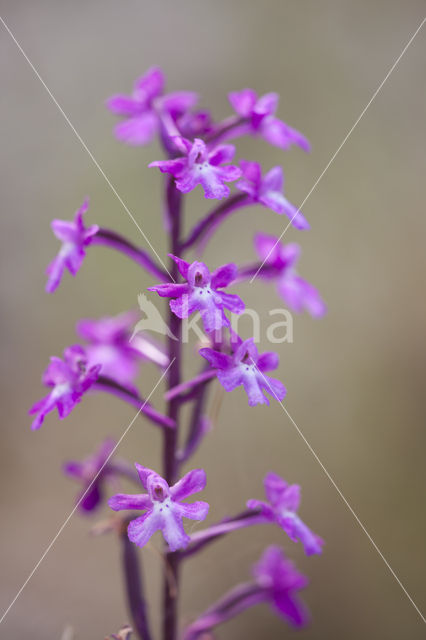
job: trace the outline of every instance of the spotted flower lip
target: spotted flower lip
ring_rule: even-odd
[[[85,459],[81,461],[69,461],[64,464],[63,470],[65,474],[75,479],[82,485],[82,489],[77,498],[76,502],[80,511],[86,513],[94,511],[101,505],[103,497],[105,480],[112,479],[116,472],[112,464],[109,462],[117,445],[116,441],[108,437],[100,446],[96,452]]]
[[[287,216],[294,227],[301,230],[309,229],[310,225],[300,211],[284,197],[283,189],[284,185],[284,177],[282,168],[279,166],[274,167],[262,177],[261,167],[259,163],[242,160],[240,164],[243,174],[243,178],[236,184],[236,188],[245,193],[254,201],[257,202],[279,214],[283,214]]]
[[[82,205],[77,211],[73,221],[67,221],[56,219],[52,221],[51,227],[56,237],[62,242],[62,246],[58,254],[48,266],[46,272],[48,276],[48,280],[46,286],[46,291],[50,293],[54,292],[60,284],[65,268],[75,277],[81,266],[85,255],[85,247],[91,243],[93,237],[99,230],[98,225],[84,226],[83,216],[87,211],[89,207],[89,200],[86,198]]]
[[[273,522],[279,525],[294,542],[301,541],[304,547],[306,555],[318,554],[322,553],[323,540],[309,529],[298,516],[297,513],[300,503],[300,485],[289,485],[285,480],[275,473],[269,472],[264,479],[264,485],[267,502],[252,499],[247,502],[247,507],[251,509],[260,509],[260,513],[265,517],[268,522]]]
[[[229,392],[242,385],[247,394],[250,407],[259,404],[265,404],[269,405],[269,401],[265,394],[266,391],[281,402],[285,396],[286,390],[283,384],[278,380],[265,376],[264,372],[276,369],[279,363],[279,357],[275,352],[268,352],[259,354],[253,338],[244,341],[240,340],[235,352],[231,355],[208,348],[202,348],[199,352],[217,371],[217,376],[224,389]]]
[[[148,290],[157,292],[159,296],[174,298],[170,302],[170,308],[180,318],[187,318],[195,311],[199,311],[206,331],[209,333],[231,325],[224,312],[225,308],[236,314],[243,313],[245,305],[238,295],[225,293],[222,289],[229,285],[236,278],[238,270],[237,265],[230,263],[222,266],[211,273],[205,264],[197,261],[190,263],[169,253],[169,256],[177,263],[180,274],[187,282],[183,284],[170,283],[155,285]]]
[[[56,408],[60,419],[66,418],[80,400],[85,392],[91,387],[98,377],[101,367],[98,365],[87,368],[87,357],[83,348],[79,345],[73,345],[65,349],[63,360],[57,357],[52,357],[46,370],[43,375],[43,385],[53,388],[48,395],[33,405],[29,412],[30,415],[36,415],[31,428],[35,430],[39,429],[43,423],[46,415]]]
[[[131,96],[121,94],[115,95],[108,99],[106,105],[111,112],[125,119],[116,125],[114,132],[117,139],[129,145],[140,146],[150,143],[155,135],[160,131],[161,122],[159,112],[164,109],[172,118],[177,118],[195,105],[198,100],[197,93],[181,91],[163,95],[165,83],[165,78],[161,69],[157,67],[152,67],[134,83],[133,91]]]
[[[277,546],[270,546],[265,551],[258,562],[253,568],[253,576],[276,613],[296,627],[304,626],[309,621],[309,615],[306,607],[296,593],[308,585],[308,580],[303,574],[299,573],[292,562],[286,558],[281,548]]]
[[[130,540],[140,547],[144,547],[151,537],[156,531],[160,530],[171,551],[185,548],[190,540],[184,529],[182,521],[183,517],[195,520],[205,520],[209,509],[208,503],[201,501],[187,504],[182,501],[187,497],[204,489],[206,484],[206,476],[204,470],[196,469],[189,472],[174,485],[170,487],[165,480],[154,471],[135,463],[140,480],[147,493],[134,495],[124,494],[117,494],[109,499],[108,504],[113,510],[118,511],[128,509],[146,511],[143,515],[131,521],[128,527],[128,535]]]
[[[183,156],[168,160],[151,162],[148,167],[158,167],[161,172],[171,174],[175,179],[176,188],[183,193],[187,193],[193,190],[198,184],[202,185],[206,199],[221,199],[230,195],[230,188],[224,183],[237,180],[241,175],[241,170],[235,165],[221,165],[231,161],[235,153],[235,147],[231,145],[220,145],[210,150],[202,139],[196,137],[193,142],[180,136],[174,136],[172,140]]]
[[[298,275],[295,267],[300,256],[300,247],[297,243],[284,244],[280,242],[280,238],[272,235],[258,233],[254,240],[255,247],[260,259],[267,265],[269,269],[261,269],[257,274],[262,278],[276,280],[278,293],[290,309],[296,313],[300,313],[306,310],[314,317],[321,317],[326,313],[327,308],[316,288]]]
[[[233,132],[233,136],[238,135],[256,135],[261,137],[271,144],[285,150],[295,144],[305,151],[310,151],[310,145],[307,139],[298,131],[292,128],[284,122],[275,117],[275,113],[279,102],[279,96],[275,93],[269,93],[259,97],[255,91],[251,89],[245,89],[235,92],[231,92],[228,96],[231,105],[239,116],[246,121]]]

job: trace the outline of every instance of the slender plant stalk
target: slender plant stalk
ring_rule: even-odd
[[[177,626],[177,614],[179,579],[179,553],[165,552],[166,569],[164,579],[164,603],[163,634],[164,640],[176,640]],[[171,485],[177,480],[178,468],[177,450],[179,431],[179,410],[180,406],[179,397],[169,400],[167,410],[168,418],[175,423],[176,429],[164,431],[164,476],[168,484]],[[169,325],[172,335],[176,336],[177,340],[169,338],[168,343],[168,353],[171,364],[168,376],[168,390],[180,384],[181,380],[181,321],[170,309],[169,314]],[[170,252],[175,255],[180,255],[181,213],[181,196],[175,187],[173,178],[167,180],[166,194],[168,217],[171,223],[171,241]],[[176,282],[180,276],[175,261],[170,262],[170,273]]]
[[[135,629],[142,640],[152,640],[152,636],[150,632],[148,620],[146,602],[144,597],[143,582],[139,558],[136,546],[128,538],[126,526],[121,534],[122,550],[122,558],[124,577],[129,611],[131,615]]]

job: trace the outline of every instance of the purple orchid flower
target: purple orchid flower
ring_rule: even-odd
[[[306,310],[314,317],[322,317],[326,312],[326,306],[316,288],[299,276],[294,268],[300,256],[300,245],[293,243],[285,245],[281,243],[279,238],[272,235],[258,233],[255,237],[255,247],[260,258],[268,268],[260,270],[259,275],[266,279],[276,279],[279,294],[289,308],[298,313]]]
[[[43,384],[52,388],[51,392],[45,397],[33,405],[29,412],[30,416],[36,414],[31,428],[35,430],[40,428],[47,414],[57,408],[60,419],[66,418],[80,400],[85,392],[91,387],[98,377],[101,366],[97,365],[87,368],[87,357],[83,348],[79,345],[74,345],[64,349],[64,360],[53,356],[43,376]]]
[[[63,244],[58,254],[48,266],[46,272],[49,277],[46,286],[46,291],[50,293],[54,292],[60,283],[66,267],[74,277],[81,267],[85,254],[84,248],[92,242],[92,238],[99,230],[98,225],[92,225],[86,228],[83,221],[83,215],[87,212],[90,200],[86,199],[76,213],[73,221],[65,221],[56,219],[52,221],[51,227],[55,235]]]
[[[245,192],[253,201],[261,204],[266,207],[271,209],[279,214],[285,214],[290,220],[292,225],[296,228],[302,230],[310,229],[310,225],[300,211],[284,197],[283,191],[284,179],[282,168],[279,166],[274,167],[262,177],[260,164],[255,162],[250,162],[242,160],[240,164],[243,174],[243,179],[235,185],[241,191]]]
[[[101,364],[101,374],[106,376],[127,387],[132,387],[135,379],[139,372],[139,365],[143,354],[135,349],[129,342],[132,328],[138,317],[134,312],[127,312],[114,317],[107,317],[97,320],[85,319],[78,322],[77,327],[77,332],[80,337],[87,340],[89,344],[85,346],[89,366]]]
[[[307,623],[309,616],[305,606],[296,593],[307,586],[308,580],[296,570],[292,562],[287,559],[279,547],[272,546],[267,548],[252,570],[254,581],[239,584],[229,591],[219,600],[209,608],[184,631],[184,640],[200,640],[206,637],[210,637],[211,630],[253,607],[266,602],[270,604],[275,612],[286,621],[296,627],[302,627]]]
[[[292,540],[296,542],[300,540],[304,547],[306,555],[321,554],[324,542],[320,537],[312,532],[302,521],[296,513],[300,504],[300,485],[288,485],[281,477],[273,473],[268,473],[264,480],[264,485],[267,502],[252,499],[247,502],[247,507],[251,509],[260,509],[261,514],[265,517],[267,521],[276,523],[283,529]]]
[[[271,144],[285,150],[289,148],[291,145],[296,144],[305,151],[310,151],[310,145],[308,141],[301,133],[287,125],[287,124],[275,117],[275,112],[278,106],[279,98],[278,94],[274,93],[269,93],[259,98],[253,89],[243,89],[242,91],[230,93],[228,96],[230,103],[238,115],[246,121],[235,132],[236,135],[244,135],[249,134],[262,137]]]
[[[231,145],[220,145],[210,150],[201,139],[195,138],[194,142],[182,137],[176,136],[171,139],[181,153],[182,157],[161,161],[157,161],[150,163],[149,167],[158,167],[161,172],[171,174],[175,179],[176,188],[183,193],[187,193],[193,190],[198,184],[202,185],[206,198],[213,198],[220,199],[228,196],[231,190],[225,183],[237,180],[241,175],[241,170],[236,166],[232,165],[220,166],[226,162],[230,162],[235,154],[235,147]]]
[[[82,461],[70,461],[64,464],[63,470],[65,474],[75,479],[82,485],[82,489],[77,498],[76,502],[80,511],[87,513],[95,510],[101,505],[103,496],[103,487],[105,480],[111,479],[115,476],[117,472],[110,460],[117,444],[113,439],[107,438],[100,446],[96,452]]]
[[[198,351],[217,371],[217,376],[224,389],[229,392],[242,384],[247,395],[250,407],[259,404],[265,404],[269,405],[269,401],[264,392],[266,391],[281,402],[285,396],[286,390],[283,384],[278,380],[265,376],[264,372],[276,369],[279,363],[279,356],[273,352],[266,352],[260,355],[259,354],[253,338],[244,341],[240,340],[235,352],[231,355],[208,348],[203,348]]]
[[[135,82],[133,92],[131,96],[119,94],[109,98],[106,104],[112,113],[125,118],[121,123],[117,124],[114,131],[117,139],[129,145],[136,146],[148,144],[160,129],[161,119],[161,112],[165,112],[175,119],[182,115],[196,104],[198,97],[196,93],[183,91],[171,93],[163,96],[165,81],[163,72],[157,67],[153,67]]]
[[[253,574],[257,584],[262,588],[263,596],[267,598],[278,615],[296,627],[304,626],[308,621],[309,617],[306,607],[295,593],[309,585],[306,577],[298,572],[292,562],[286,558],[281,548],[276,546],[270,546],[265,551],[258,562],[253,568]]]
[[[144,546],[156,531],[161,530],[164,537],[172,552],[186,547],[190,540],[183,527],[182,519],[183,517],[195,520],[205,520],[210,506],[206,502],[198,501],[190,504],[182,502],[185,498],[204,489],[206,484],[206,476],[204,470],[196,469],[189,472],[174,485],[170,487],[165,480],[154,471],[135,463],[140,480],[147,493],[134,495],[118,494],[109,499],[108,504],[115,511],[130,509],[145,510],[144,514],[129,523],[128,530],[128,536],[130,540],[140,547]]]
[[[170,301],[170,309],[180,318],[188,318],[195,310],[200,312],[206,332],[210,333],[230,324],[224,312],[225,308],[236,314],[242,313],[245,307],[244,303],[237,295],[225,293],[221,289],[227,286],[237,277],[238,267],[232,263],[221,266],[211,274],[205,263],[195,261],[191,264],[169,253],[172,259],[177,263],[180,273],[188,282],[184,284],[168,283],[153,286],[148,289],[156,292],[162,297],[175,298]]]

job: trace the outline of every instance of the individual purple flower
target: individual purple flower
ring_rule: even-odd
[[[277,166],[273,168],[262,177],[260,164],[242,160],[240,164],[243,174],[242,180],[237,183],[236,187],[247,194],[253,201],[258,202],[264,206],[271,209],[279,214],[284,214],[289,218],[292,225],[297,229],[304,230],[309,229],[310,225],[300,211],[284,197],[283,189],[284,183],[284,175],[281,167]]]
[[[258,562],[253,568],[253,575],[257,583],[262,588],[263,596],[267,598],[278,615],[297,627],[303,626],[308,622],[309,616],[305,606],[296,593],[308,585],[308,581],[306,577],[297,571],[293,563],[286,558],[281,548],[276,546],[270,546],[265,551]]]
[[[206,476],[204,470],[196,469],[189,472],[174,485],[170,487],[165,480],[154,471],[135,463],[140,480],[147,493],[134,495],[118,494],[109,499],[108,504],[115,511],[133,509],[146,511],[143,515],[131,521],[128,527],[128,535],[130,540],[140,547],[144,546],[155,532],[160,529],[172,552],[186,547],[190,540],[189,536],[185,532],[182,521],[183,517],[195,520],[205,520],[210,506],[206,502],[198,501],[190,504],[182,502],[187,497],[204,489],[206,484]]]
[[[267,502],[252,499],[247,502],[247,507],[251,509],[260,509],[261,514],[265,517],[268,522],[272,522],[278,524],[287,534],[292,540],[296,542],[300,540],[304,547],[306,555],[320,554],[322,551],[323,540],[309,529],[302,521],[296,513],[300,504],[300,485],[288,485],[281,477],[273,473],[268,473],[264,480],[264,485]]]
[[[36,415],[31,428],[35,430],[40,428],[46,415],[56,408],[60,419],[66,418],[85,393],[97,379],[101,367],[98,365],[87,368],[87,357],[83,348],[79,345],[74,345],[65,349],[63,360],[57,357],[52,357],[50,363],[43,375],[43,384],[52,389],[48,395],[33,405],[29,412],[30,415]]]
[[[119,94],[108,99],[106,104],[110,111],[116,115],[124,117],[123,121],[117,124],[114,131],[117,139],[127,144],[135,146],[148,144],[160,129],[161,119],[161,113],[164,111],[174,119],[179,117],[196,104],[198,97],[194,92],[175,92],[163,96],[165,81],[163,72],[157,67],[152,67],[141,77],[135,82],[133,92],[131,96]]]
[[[285,396],[286,390],[283,384],[278,380],[264,375],[265,372],[277,369],[279,362],[279,356],[274,352],[267,352],[259,354],[253,338],[243,341],[239,340],[239,344],[232,355],[217,351],[210,348],[202,348],[199,352],[217,371],[217,376],[224,389],[229,392],[241,384],[247,394],[250,406],[261,404],[269,405],[269,401],[265,394],[265,390],[281,402]]]
[[[116,475],[117,471],[110,460],[117,444],[113,439],[107,438],[100,446],[96,452],[82,461],[70,461],[64,464],[63,470],[65,474],[75,479],[82,485],[82,489],[77,498],[77,505],[80,510],[87,513],[96,509],[102,503],[105,480],[111,480]]]
[[[187,193],[193,190],[198,184],[202,185],[206,198],[214,198],[219,199],[229,196],[230,188],[224,183],[237,180],[241,175],[241,170],[236,166],[232,165],[220,166],[224,163],[232,161],[236,148],[232,145],[219,145],[212,149],[208,148],[202,139],[197,138],[192,142],[184,137],[175,136],[172,140],[183,156],[168,160],[152,162],[149,166],[159,168],[161,172],[171,174],[175,179],[176,188],[183,193]]]
[[[85,319],[78,322],[77,327],[77,332],[80,337],[87,340],[89,344],[85,346],[89,366],[101,364],[101,374],[108,377],[125,386],[132,387],[135,379],[139,372],[139,366],[143,353],[135,349],[129,341],[132,328],[138,317],[134,312],[127,312],[114,317],[105,317],[98,320]]]
[[[307,139],[299,132],[274,116],[278,106],[279,98],[278,94],[274,93],[269,93],[259,97],[255,91],[251,89],[243,89],[242,91],[230,93],[228,97],[231,105],[239,116],[245,121],[237,131],[238,135],[248,134],[261,136],[269,143],[285,150],[295,143],[305,151],[310,151],[310,145]]]
[[[58,254],[48,266],[46,272],[49,276],[46,286],[46,291],[50,293],[54,292],[60,283],[66,267],[74,277],[79,270],[85,256],[85,247],[91,243],[93,236],[97,233],[99,229],[98,225],[92,225],[86,228],[83,221],[83,215],[87,212],[89,205],[88,199],[86,199],[76,213],[73,221],[65,221],[56,219],[52,221],[51,227],[55,235],[63,244]]]
[[[200,312],[206,332],[210,333],[230,324],[224,312],[225,308],[236,314],[242,313],[245,307],[244,303],[237,295],[225,293],[222,289],[230,284],[236,277],[238,269],[236,265],[231,263],[222,266],[211,273],[204,263],[196,261],[190,264],[184,260],[169,254],[177,264],[180,273],[187,282],[182,284],[172,283],[166,283],[153,286],[148,289],[156,292],[162,297],[175,298],[170,301],[170,308],[180,318],[188,318],[195,310]]]
[[[265,267],[260,270],[259,275],[266,279],[276,279],[279,294],[290,309],[298,313],[306,310],[314,317],[320,317],[326,313],[326,306],[316,288],[298,275],[295,266],[300,256],[300,245],[293,243],[285,245],[280,242],[280,238],[270,235],[258,233],[255,237],[255,247],[260,259],[265,263]]]

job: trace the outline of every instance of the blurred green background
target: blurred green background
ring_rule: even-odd
[[[294,318],[294,344],[280,345],[280,377],[288,388],[286,407],[419,607],[425,608],[424,570],[425,404],[426,298],[424,294],[425,252],[425,33],[423,28],[303,208],[313,228],[306,235],[289,230],[285,239],[303,243],[300,273],[321,290],[330,313],[320,322],[304,316]],[[129,91],[134,79],[154,63],[164,67],[171,89],[195,89],[217,119],[228,115],[227,92],[246,87],[281,93],[279,116],[305,133],[314,147],[309,157],[297,150],[285,153],[253,139],[238,145],[238,156],[261,161],[266,168],[283,163],[289,200],[301,202],[422,20],[426,4],[420,0],[226,1],[165,0],[1,1],[2,16],[145,232],[162,256],[167,250],[162,227],[161,177],[146,164],[161,157],[159,146],[135,150],[119,144],[111,135],[114,119],[102,104],[110,94]],[[54,297],[44,293],[44,269],[59,247],[48,226],[53,217],[69,219],[87,193],[92,198],[88,221],[115,228],[138,243],[140,235],[4,28],[0,26],[1,94],[1,238],[2,432],[0,452],[0,490],[2,510],[0,604],[5,610],[72,509],[77,488],[60,474],[62,461],[88,454],[105,434],[119,437],[133,417],[133,410],[110,397],[88,396],[65,422],[50,416],[39,433],[31,433],[27,408],[44,393],[39,379],[49,357],[75,340],[74,325],[79,318],[114,314],[136,305],[136,296],[153,281],[121,256],[94,246],[75,281],[68,274]],[[247,577],[249,567],[269,542],[281,543],[312,582],[304,595],[312,613],[312,625],[297,634],[301,640],[373,638],[377,640],[424,637],[424,624],[279,405],[249,409],[241,390],[226,396],[215,428],[193,463],[207,468],[211,522],[240,508],[248,497],[262,497],[261,478],[269,468],[303,487],[302,517],[327,540],[323,557],[305,558],[301,549],[272,527],[247,530],[213,546],[185,567],[181,615],[188,621],[226,589]],[[74,515],[2,624],[1,638],[59,639],[67,624],[74,626],[77,639],[102,638],[128,620],[122,593],[118,548],[112,535],[96,539],[87,534],[94,521]],[[253,259],[252,236],[258,230],[280,234],[286,221],[268,210],[257,208],[238,214],[217,234],[206,256],[210,265]],[[218,631],[222,640],[285,637],[294,634],[264,607],[259,607]],[[134,425],[120,448],[121,455],[153,467],[159,466],[160,436],[142,419]],[[274,288],[257,283],[240,287],[245,303],[263,313],[279,305]],[[153,548],[143,551],[148,596],[158,612],[161,562]],[[188,226],[208,208],[199,193],[189,196],[186,217]],[[148,394],[159,374],[149,365],[142,374],[141,387]],[[188,372],[199,363],[191,351],[187,357]],[[161,407],[160,392],[152,401]]]

